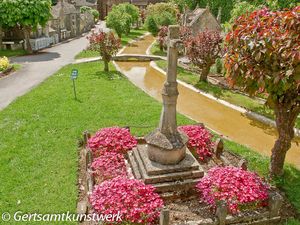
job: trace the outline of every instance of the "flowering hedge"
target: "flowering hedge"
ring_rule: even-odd
[[[98,184],[106,180],[108,180],[119,176],[126,177],[127,177],[127,173],[125,161],[124,156],[121,154],[113,152],[105,152],[104,154],[94,160],[91,166],[92,171],[95,177],[96,183]]]
[[[105,152],[125,153],[129,150],[130,150],[137,145],[137,143],[136,139],[132,136],[128,130],[128,129],[117,127],[111,127],[109,128],[104,128],[100,130],[92,137],[88,140],[88,145],[90,149],[91,149],[95,156],[99,156]]]
[[[126,222],[142,224],[157,224],[157,220],[159,216],[161,208],[163,207],[163,202],[157,193],[154,192],[155,188],[150,185],[146,185],[141,181],[133,179],[129,179],[118,177],[111,180],[105,181],[96,187],[90,197],[90,202],[94,209],[96,213],[103,214],[114,214],[119,212],[122,216],[122,223]]]
[[[202,126],[194,125],[189,125],[187,126],[182,126],[178,128],[178,129],[186,134],[189,138],[188,144],[188,148],[190,148],[195,149],[198,155],[199,155],[199,159],[203,161],[212,156],[212,149],[214,145],[212,141],[212,136],[210,132],[203,127]]]
[[[5,57],[0,57],[0,72],[6,70],[10,67],[10,63],[8,58],[4,56]]]
[[[207,175],[203,177],[196,187],[201,194],[204,201],[214,207],[215,207],[218,200],[224,200],[227,204],[229,211],[234,214],[240,211],[241,207],[245,206],[250,205],[260,206],[264,204],[268,197],[268,185],[263,182],[259,176],[255,173],[248,171],[243,170],[239,168],[233,167],[216,167],[209,170]]]

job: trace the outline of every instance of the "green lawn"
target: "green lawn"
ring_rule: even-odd
[[[82,132],[87,129],[94,132],[101,127],[130,125],[135,136],[146,134],[152,130],[158,125],[161,109],[161,104],[137,88],[111,66],[112,72],[104,73],[102,63],[95,62],[76,65],[70,65],[63,68],[39,86],[27,94],[19,98],[0,113],[0,155],[0,212],[12,212],[16,211],[46,213],[75,212],[77,196],[77,176],[78,154],[77,142],[81,137]],[[286,167],[286,176],[279,183],[286,193],[290,200],[300,212],[300,172],[290,167]],[[250,168],[256,170],[262,175],[266,175],[268,168],[268,159],[242,146],[226,141],[225,147],[246,157],[250,162]],[[78,102],[74,100],[70,73],[73,68],[79,69],[79,77],[77,81]],[[191,124],[195,122],[179,114],[178,119],[179,124]],[[290,222],[289,225],[300,224],[296,222]],[[60,224],[72,224],[64,222]]]
[[[178,66],[178,78],[183,81],[194,86],[199,89],[212,95],[216,97],[224,100],[233,104],[247,109],[265,116],[269,118],[274,119],[273,110],[263,104],[255,99],[229,89],[224,89],[219,86],[204,82],[199,82],[199,76],[192,72],[186,70]],[[158,66],[164,70],[166,70],[167,62],[162,60],[156,62]],[[296,122],[296,127],[300,129],[300,117]]]
[[[145,29],[141,28],[139,29],[132,29],[130,33],[128,35],[124,35],[121,39],[122,46],[124,46],[128,44],[128,43],[136,38],[141,36],[147,32]],[[99,56],[99,53],[97,51],[85,50],[79,53],[79,54],[75,56],[75,59],[88,58],[95,57]]]
[[[0,50],[0,57],[4,56],[8,57],[17,56],[21,56],[26,54],[28,53],[24,50]]]
[[[161,51],[161,49],[160,49],[158,44],[156,43],[151,47],[150,51],[152,55],[165,56],[167,56],[167,53],[165,51]]]

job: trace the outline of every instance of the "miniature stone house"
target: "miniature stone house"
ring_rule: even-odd
[[[221,32],[221,26],[217,19],[214,16],[210,11],[209,8],[196,8],[194,11],[188,12],[186,17],[184,23],[187,27],[191,28],[193,34],[195,35],[200,32],[207,30],[213,31],[217,31]]]

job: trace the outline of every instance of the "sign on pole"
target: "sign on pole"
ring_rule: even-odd
[[[72,69],[71,75],[71,79],[73,83],[73,87],[75,100],[77,100],[76,88],[75,81],[78,77],[78,70],[76,69]]]

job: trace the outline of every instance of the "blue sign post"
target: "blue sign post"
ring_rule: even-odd
[[[75,100],[77,100],[76,88],[75,81],[77,79],[78,75],[78,70],[77,69],[73,69],[71,73],[71,79],[73,83],[73,88],[74,92]]]

